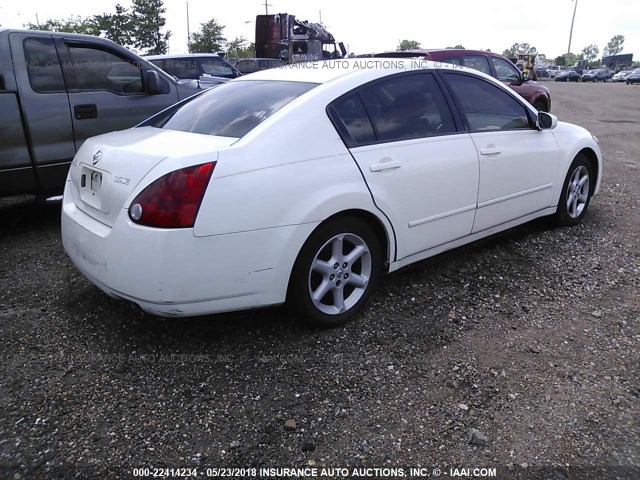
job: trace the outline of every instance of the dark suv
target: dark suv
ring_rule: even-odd
[[[592,69],[582,74],[582,82],[589,81],[594,82],[594,83],[598,81],[607,82],[611,76],[609,69]]]
[[[551,100],[550,93],[548,88],[524,77],[521,71],[509,60],[501,55],[490,52],[459,49],[421,49],[371,54],[372,57],[398,58],[418,58],[468,67],[481,71],[505,83],[525,99],[539,111],[549,112],[551,108]]]

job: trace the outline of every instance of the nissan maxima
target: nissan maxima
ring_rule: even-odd
[[[597,140],[585,128],[557,121],[556,116],[538,111],[502,83],[478,71],[445,64],[401,59],[353,59],[288,66],[241,77],[166,109],[135,128],[91,138],[80,147],[70,169],[64,193],[62,220],[62,244],[74,264],[91,282],[111,296],[133,302],[147,312],[160,316],[193,316],[288,303],[301,318],[323,326],[336,326],[354,317],[368,302],[383,274],[542,216],[550,216],[558,225],[573,226],[582,221],[601,181],[602,159]]]

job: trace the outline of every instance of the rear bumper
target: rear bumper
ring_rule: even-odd
[[[62,212],[62,239],[65,250],[76,267],[94,284],[109,295],[136,303],[146,312],[161,316],[193,316],[266,306],[284,302],[290,273],[300,247],[317,224],[308,224],[205,237],[194,237],[192,229],[163,230],[139,226],[131,222],[124,208],[112,228],[97,221],[77,208],[68,194],[64,196]]]

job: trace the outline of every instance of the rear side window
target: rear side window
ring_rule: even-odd
[[[167,116],[162,115],[154,126],[174,130],[204,134],[239,138],[243,136],[290,102],[318,85],[314,83],[276,81],[234,81],[219,86],[185,104]]]
[[[42,93],[63,92],[66,90],[64,80],[60,63],[56,49],[51,38],[28,38],[24,40],[24,50],[28,76],[31,87],[35,92]]]
[[[463,66],[477,70],[489,75],[491,75],[490,67],[488,61],[486,57],[481,55],[467,55],[463,57]]]
[[[168,72],[179,79],[197,79],[201,76],[201,71],[199,66],[195,59],[191,57],[185,58],[172,58],[166,60],[167,64]]]
[[[529,119],[525,107],[508,93],[485,80],[468,75],[453,73],[444,73],[445,76],[462,112],[466,118],[470,130],[475,132],[486,131],[522,129],[530,128]]]
[[[440,60],[444,63],[448,63],[462,66],[480,71],[488,75],[492,75],[490,68],[489,63],[486,57],[482,55],[466,55],[462,56],[442,58],[444,59]]]
[[[445,99],[433,75],[429,73],[422,73],[411,75],[405,75],[377,83],[362,90],[360,94],[373,125],[379,142],[390,142],[421,138],[455,132],[455,125]]]
[[[334,108],[340,120],[344,125],[347,131],[353,140],[358,145],[365,145],[371,143],[375,143],[376,137],[373,128],[361,99],[356,93],[335,103]]]
[[[510,81],[520,81],[520,72],[514,65],[507,61],[500,58],[495,57],[491,57],[491,60],[494,66],[496,73],[496,77],[498,80],[507,82]]]

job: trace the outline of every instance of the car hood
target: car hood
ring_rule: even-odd
[[[232,145],[238,139],[229,137],[221,137],[149,127],[139,127],[89,138],[78,151],[70,167],[68,181],[70,181],[73,200],[77,208],[106,225],[112,226],[123,208],[128,208],[131,195],[147,174],[165,159],[170,158],[174,159],[197,156],[205,157],[207,161],[217,161],[219,149]]]
[[[551,132],[561,135],[564,134],[577,134],[580,136],[591,138],[592,134],[585,128],[575,124],[559,121],[557,125]]]

